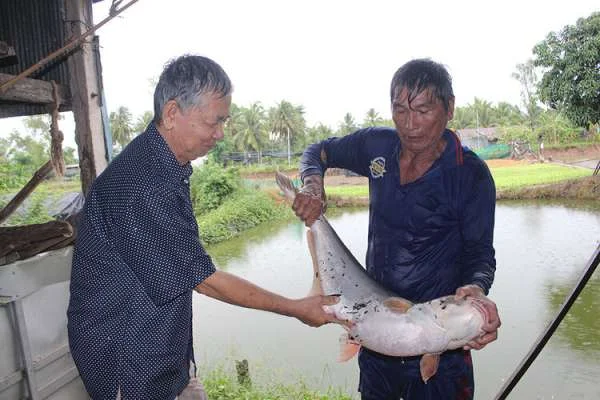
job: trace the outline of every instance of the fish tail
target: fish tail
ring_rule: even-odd
[[[294,186],[291,180],[285,175],[278,171],[276,174],[276,181],[279,187],[283,191],[284,195],[289,201],[293,202],[296,196],[297,189]]]

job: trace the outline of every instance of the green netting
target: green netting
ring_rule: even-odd
[[[491,159],[495,159],[508,158],[511,153],[511,147],[507,144],[494,144],[474,151],[481,158],[485,160]]]

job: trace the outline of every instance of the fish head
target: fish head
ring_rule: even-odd
[[[456,339],[468,338],[473,337],[482,332],[482,327],[487,317],[484,308],[480,306],[476,299],[471,297],[457,299],[453,296],[447,296],[433,300],[429,303],[435,316],[436,322],[448,332],[450,332],[452,337]]]

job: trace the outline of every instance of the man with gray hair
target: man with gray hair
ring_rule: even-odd
[[[229,115],[232,87],[229,77],[218,64],[206,57],[187,55],[171,61],[162,72],[154,94],[154,119],[143,133],[132,141],[94,182],[86,198],[74,250],[68,316],[69,342],[72,354],[88,393],[95,399],[149,399],[202,398],[203,392],[198,382],[190,377],[193,366],[192,321],[192,297],[193,291],[236,305],[292,316],[313,327],[338,320],[323,311],[323,306],[337,303],[336,296],[316,296],[299,299],[289,299],[268,291],[226,272],[217,270],[201,244],[190,196],[189,178],[192,172],[191,161],[208,153],[223,136],[223,126]]]

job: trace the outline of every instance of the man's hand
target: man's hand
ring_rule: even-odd
[[[339,296],[333,295],[326,296],[322,295],[317,295],[295,300],[294,311],[292,315],[302,322],[312,327],[317,327],[329,323],[337,323],[345,326],[350,327],[350,322],[336,318],[334,314],[325,311],[324,307],[334,305],[339,302]]]
[[[304,221],[306,226],[311,226],[320,216],[326,209],[326,197],[323,185],[323,178],[319,175],[312,175],[304,178],[304,184],[296,195],[292,208],[297,216]]]
[[[484,307],[488,316],[488,320],[484,322],[482,328],[484,332],[481,336],[466,344],[463,349],[467,350],[474,349],[479,350],[489,343],[497,339],[498,334],[497,331],[501,324],[496,305],[495,303],[485,296],[483,289],[477,285],[471,284],[460,287],[456,291],[455,296],[457,299],[464,298],[468,296],[477,298],[479,303]]]

